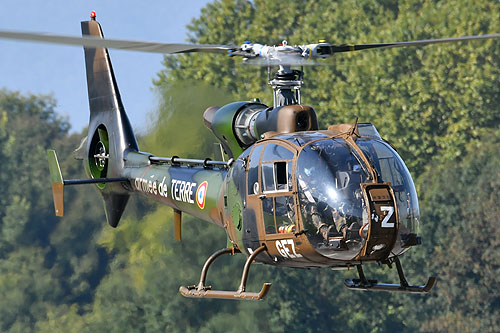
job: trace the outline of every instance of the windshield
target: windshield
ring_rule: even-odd
[[[310,241],[316,250],[327,257],[346,260],[354,258],[359,252],[364,244],[364,240],[360,235],[360,230],[368,224],[368,218],[360,184],[368,181],[368,173],[354,150],[341,138],[317,141],[309,144],[300,153],[297,164],[297,176],[300,207],[303,223]]]
[[[298,193],[303,226],[312,245],[322,255],[332,258],[346,260],[354,258],[364,245],[368,232],[368,216],[365,199],[361,187],[361,183],[371,183],[368,168],[352,147],[341,138],[313,141],[305,146],[298,157],[297,170]],[[391,184],[396,198],[399,221],[399,236],[393,252],[397,254],[404,252],[403,243],[410,233],[417,233],[418,229],[419,212],[417,194],[410,173],[397,153],[385,142],[371,138],[359,138],[356,142],[378,175],[379,183],[386,182]]]

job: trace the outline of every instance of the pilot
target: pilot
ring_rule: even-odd
[[[338,233],[342,234],[342,235],[345,240],[346,236],[346,232],[348,227],[346,221],[344,210],[343,208],[344,204],[342,202],[339,207],[340,208],[333,208],[332,211],[332,216],[336,229]]]
[[[312,221],[317,230],[317,233],[322,235],[322,236],[326,241],[328,238],[328,234],[332,226],[322,221],[329,221],[325,219],[322,219],[322,215],[319,210],[317,206],[318,205],[313,204],[311,205],[307,205],[304,207],[306,210],[306,215],[312,216],[311,217]]]
[[[335,226],[333,216],[334,212],[328,204],[317,197],[320,195],[317,185],[317,177],[314,177],[315,171],[315,167],[313,166],[309,168],[304,168],[304,176],[300,175],[298,181],[301,188],[302,200],[303,203],[302,208],[305,216],[309,218],[319,234],[326,240],[328,240],[328,236],[330,232]],[[319,177],[319,174],[315,175]]]

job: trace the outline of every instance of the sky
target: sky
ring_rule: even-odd
[[[2,19],[0,21],[0,30],[13,30],[81,36],[80,21],[89,20],[91,10],[95,11],[105,36],[109,38],[154,41],[170,43],[185,42],[187,35],[186,25],[190,23],[191,19],[200,15],[200,10],[210,1],[206,0],[191,0],[187,1],[169,0],[134,1],[130,0],[93,0],[79,1],[57,0],[1,0]],[[83,51],[81,47],[0,40],[0,89],[4,88],[26,94],[52,94],[57,102],[55,110],[70,121],[73,131],[79,131],[88,124],[89,112]],[[154,94],[152,80],[162,68],[163,55],[137,52],[110,50],[111,60],[124,106],[134,128],[137,132],[146,131],[149,114],[155,109],[158,100]]]

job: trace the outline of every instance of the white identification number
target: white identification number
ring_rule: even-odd
[[[296,253],[295,244],[293,240],[291,239],[284,239],[280,240],[276,240],[276,247],[281,256],[288,258],[299,258],[303,255]]]
[[[381,227],[388,228],[394,227],[394,222],[389,222],[389,221],[392,216],[394,212],[394,207],[390,206],[384,206],[380,207],[381,211],[386,212],[387,212],[383,220],[382,221]]]

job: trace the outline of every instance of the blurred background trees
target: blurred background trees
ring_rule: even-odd
[[[402,257],[409,281],[422,284],[430,274],[438,274],[438,284],[429,296],[355,292],[343,288],[343,279],[354,276],[356,272],[335,272],[327,269],[315,270],[280,269],[258,265],[252,267],[251,288],[257,289],[264,280],[274,284],[266,301],[255,303],[184,299],[178,292],[179,285],[196,283],[204,260],[214,251],[226,245],[224,230],[186,216],[182,243],[174,242],[171,210],[139,199],[133,200],[117,230],[106,225],[101,203],[92,187],[68,188],[64,219],[54,217],[45,149],[56,148],[66,178],[84,177],[83,167],[71,157],[86,131],[70,135],[68,123],[53,111],[54,100],[45,96],[24,96],[4,90],[0,90],[0,184],[3,194],[0,205],[0,331],[230,331],[499,331],[500,294],[497,287],[500,277],[500,237],[496,231],[500,196],[500,85],[500,42],[492,40],[417,48],[392,49],[340,55],[327,61],[328,66],[306,67],[302,102],[316,108],[322,128],[332,123],[370,122],[393,144],[408,165],[419,191],[423,244]],[[401,41],[498,32],[500,5],[493,1],[478,2],[470,0],[438,1],[305,1],[218,0],[211,3],[190,23],[190,43],[240,44],[244,40],[273,44],[285,39],[291,44],[311,43],[324,38],[333,44]],[[271,90],[267,87],[267,69],[245,65],[237,59],[222,56],[195,54],[164,58],[165,69],[154,79],[160,105],[151,122],[151,128],[139,138],[141,150],[161,155],[200,157],[211,156],[214,137],[203,127],[202,112],[209,106],[258,97],[266,104],[272,104]],[[216,262],[208,277],[210,284],[223,288],[236,288],[244,260],[240,255]],[[369,266],[368,274],[387,281],[398,281],[395,271]]]

